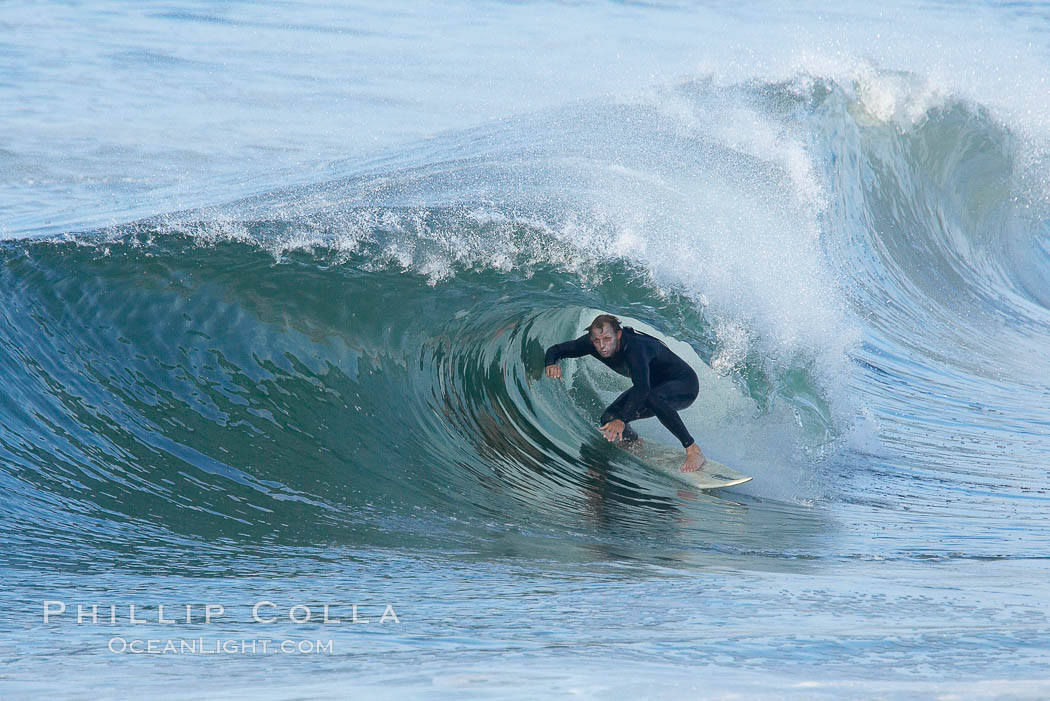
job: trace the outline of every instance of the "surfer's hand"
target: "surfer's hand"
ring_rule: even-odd
[[[608,441],[618,441],[622,440],[622,433],[626,427],[623,420],[615,419],[599,427]]]
[[[545,367],[547,377],[555,379],[561,379],[561,373],[560,366],[556,364],[552,364]]]

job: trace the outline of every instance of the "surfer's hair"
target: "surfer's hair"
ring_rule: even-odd
[[[618,332],[622,329],[618,318],[609,314],[601,314],[594,318],[590,325],[585,329],[589,334],[600,333],[604,326],[608,325],[612,328],[613,332]]]

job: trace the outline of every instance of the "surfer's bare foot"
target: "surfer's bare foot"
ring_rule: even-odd
[[[703,454],[698,445],[694,441],[686,450],[686,459],[683,464],[681,470],[683,472],[690,472],[699,470],[702,465],[706,462],[706,458]]]

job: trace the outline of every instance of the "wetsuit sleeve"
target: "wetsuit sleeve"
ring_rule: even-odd
[[[585,334],[579,338],[552,346],[546,350],[544,364],[546,366],[556,364],[561,358],[574,358],[589,355],[593,349],[593,345],[588,334]]]
[[[626,416],[635,416],[639,413],[647,398],[651,389],[650,378],[650,367],[651,357],[642,344],[632,344],[631,348],[626,350],[626,360],[633,385],[626,395],[625,401],[621,404],[618,418],[622,420]]]

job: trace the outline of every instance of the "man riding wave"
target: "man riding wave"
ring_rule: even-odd
[[[660,340],[629,327],[621,327],[620,321],[614,315],[602,314],[594,319],[582,337],[552,346],[545,353],[545,376],[556,379],[561,377],[559,360],[589,355],[595,357],[617,373],[631,378],[633,386],[618,397],[602,414],[600,429],[608,441],[639,442],[638,434],[628,425],[633,420],[655,416],[681,443],[686,450],[686,458],[681,468],[683,472],[697,471],[707,460],[687,430],[677,411],[691,405],[698,395],[699,384],[697,375],[687,363],[676,355]]]

